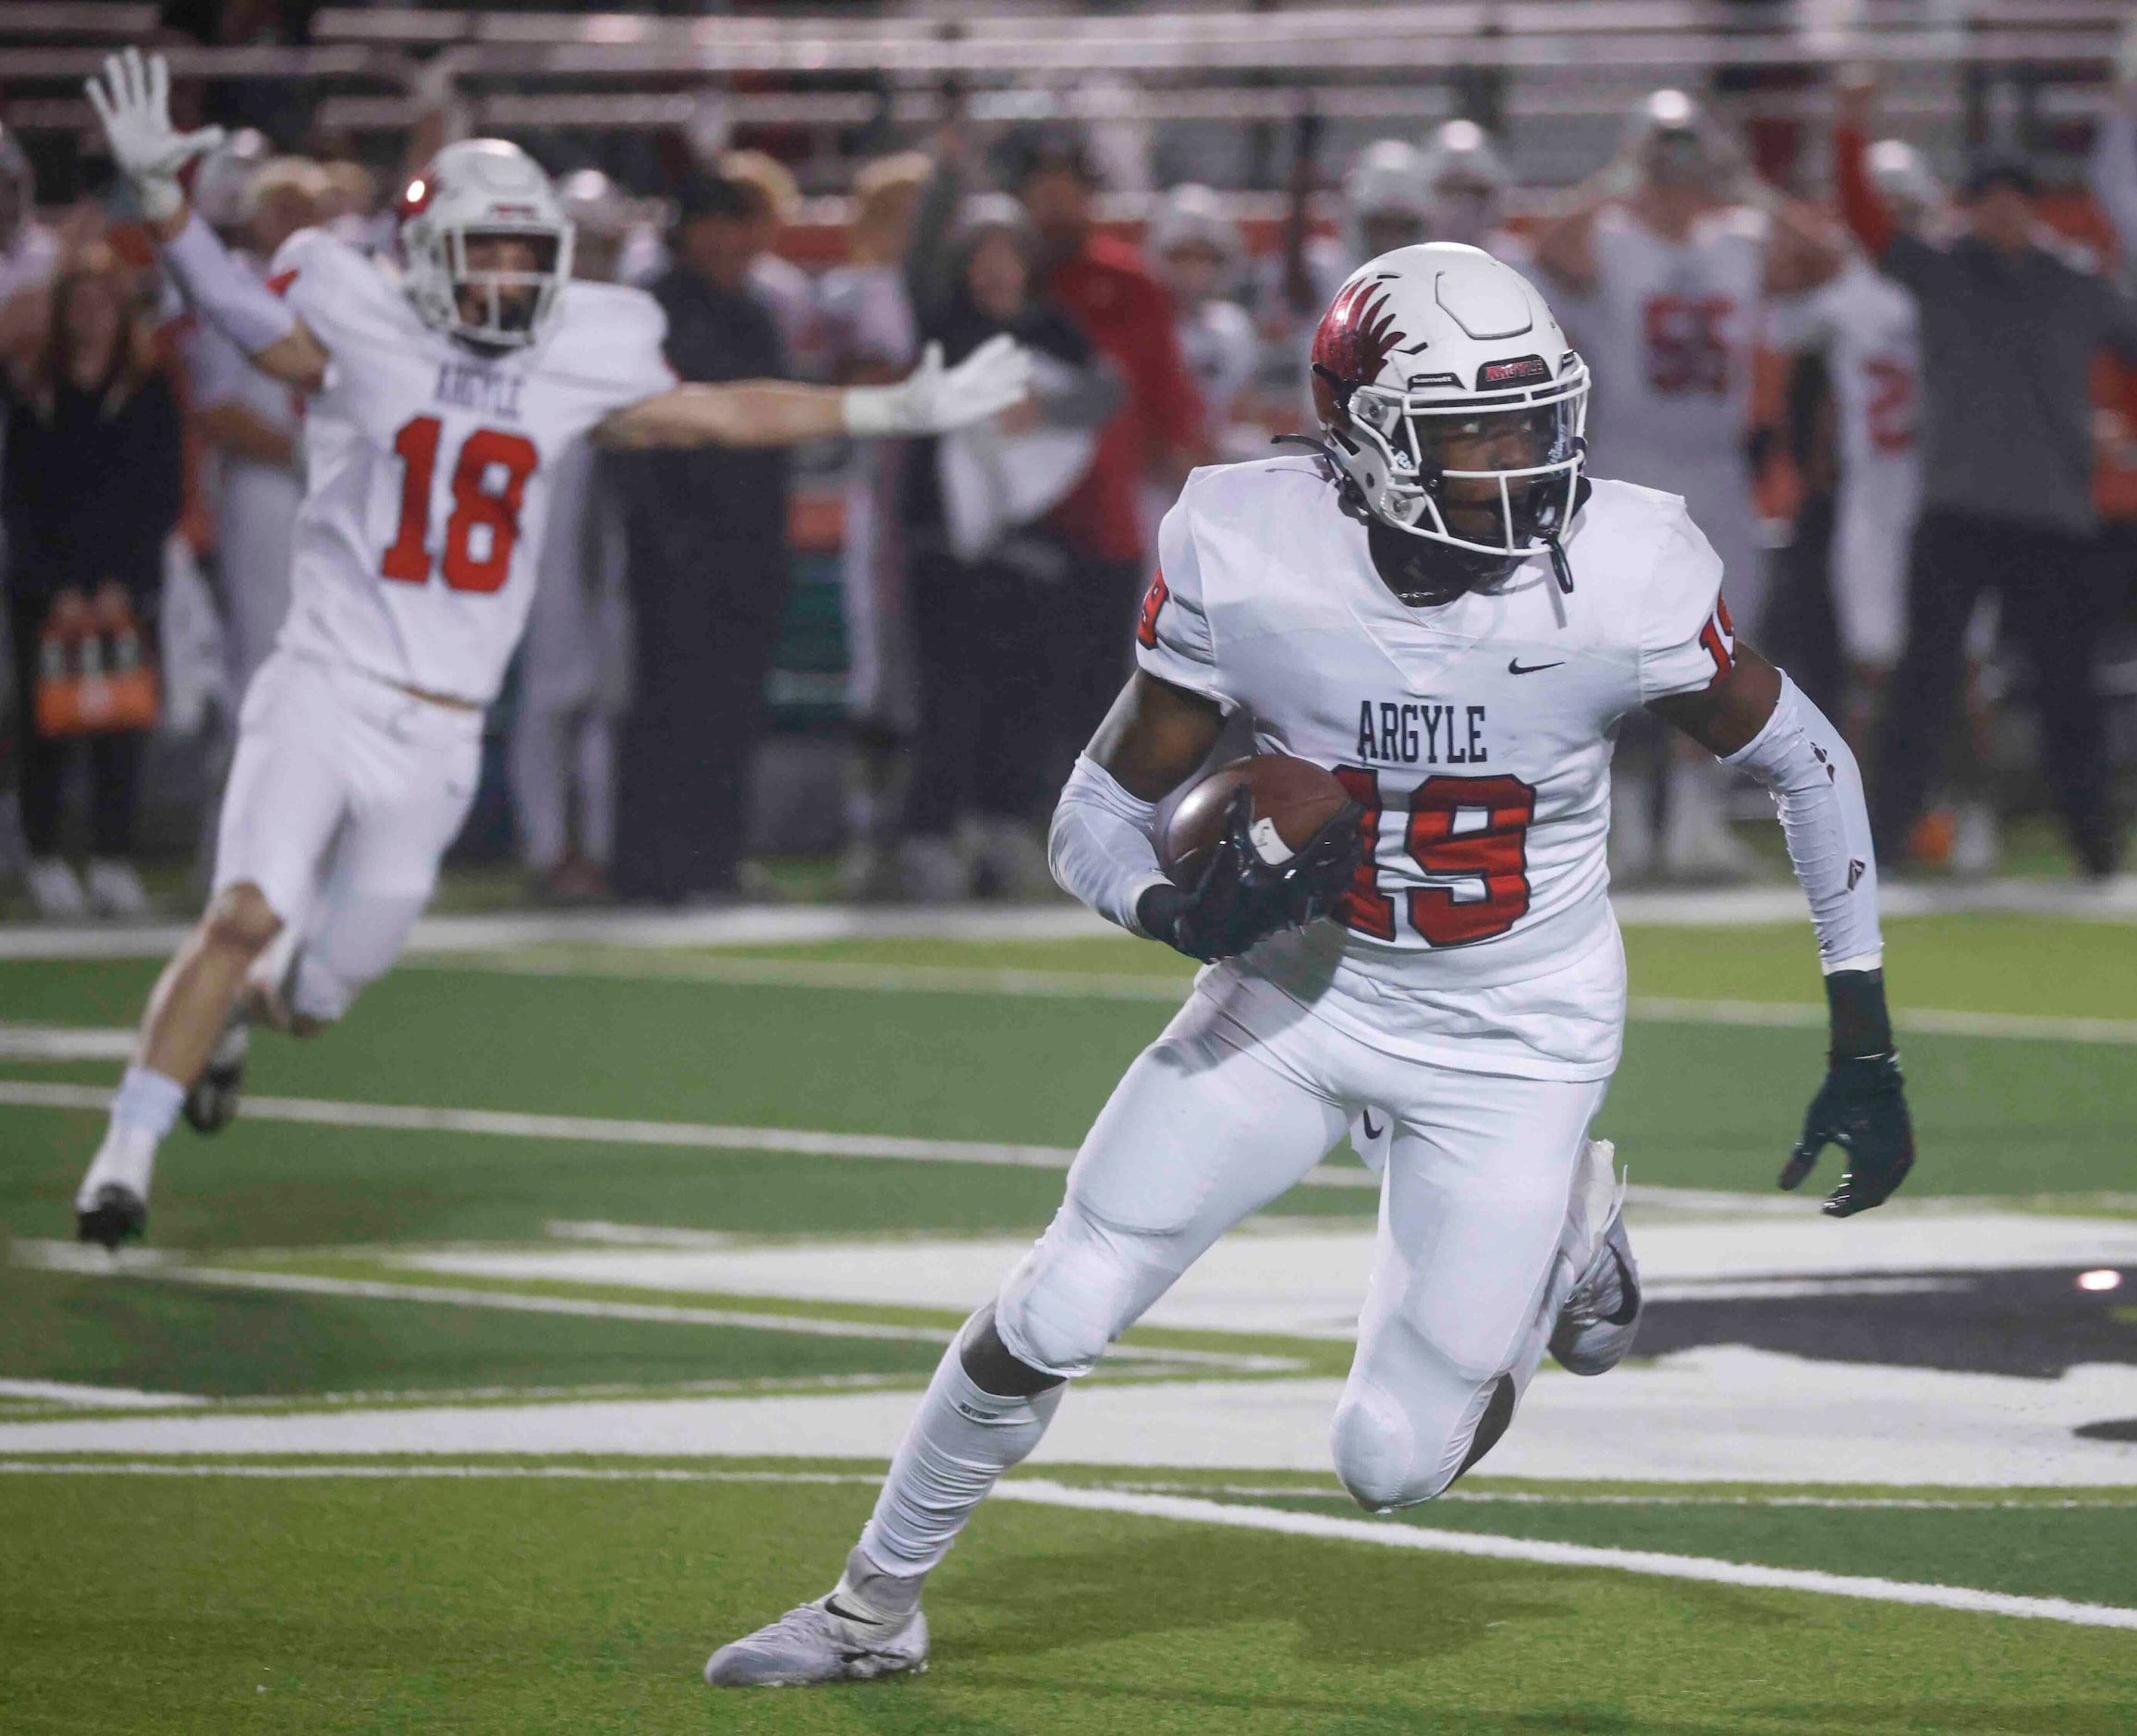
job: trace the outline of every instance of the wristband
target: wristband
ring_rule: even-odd
[[[854,438],[873,438],[910,432],[906,388],[901,385],[883,386],[859,386],[847,388],[842,397],[842,414],[846,432]]]
[[[1159,881],[1149,886],[1138,898],[1134,909],[1135,924],[1148,936],[1177,947],[1176,936],[1180,917],[1187,908],[1188,896],[1169,881]]]
[[[1836,1061],[1883,1057],[1893,1052],[1894,1045],[1881,968],[1862,971],[1837,971],[1825,977],[1829,1009],[1831,1038],[1830,1057]]]

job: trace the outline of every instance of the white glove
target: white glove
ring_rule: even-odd
[[[930,342],[915,373],[895,386],[849,388],[843,398],[846,430],[856,437],[934,434],[983,421],[1023,400],[1030,393],[1032,375],[1031,355],[1007,334],[991,338],[952,370],[944,368],[940,344]]]
[[[184,135],[174,129],[168,115],[169,77],[166,59],[160,53],[144,60],[139,50],[128,46],[122,55],[106,57],[103,82],[93,77],[86,81],[87,95],[103,126],[116,164],[135,188],[144,214],[159,224],[174,216],[186,203],[178,175],[188,163],[222,143],[224,128],[210,126]]]

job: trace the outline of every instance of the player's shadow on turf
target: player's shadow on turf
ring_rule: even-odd
[[[1365,1563],[1345,1551],[1302,1550],[1291,1540],[1178,1529],[1160,1539],[1128,1543],[1110,1550],[1064,1551],[995,1560],[959,1575],[947,1595],[969,1607],[1000,1612],[999,1620],[959,1641],[959,1649],[974,1657],[1014,1657],[1150,1635],[1154,1632],[1281,1621],[1297,1628],[1296,1655],[1303,1660],[1367,1669],[1395,1666],[1461,1651],[1507,1621],[1558,1619],[1569,1606],[1535,1595],[1533,1570],[1422,1557]]]

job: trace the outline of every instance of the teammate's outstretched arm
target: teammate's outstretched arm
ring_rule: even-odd
[[[161,247],[163,259],[189,303],[227,335],[262,372],[299,391],[314,392],[324,384],[329,352],[288,307],[234,260],[210,227],[190,209],[178,177],[189,163],[221,143],[224,130],[216,126],[180,134],[168,115],[169,75],[165,57],[129,48],[106,59],[104,77],[88,79],[85,87],[120,170],[131,183]]]
[[[987,341],[954,368],[944,368],[940,345],[930,344],[919,367],[904,381],[886,386],[823,387],[774,381],[681,385],[611,414],[593,432],[598,443],[625,447],[683,446],[710,444],[732,446],[778,446],[846,434],[859,438],[934,434],[982,421],[1020,402],[1031,391],[1031,355],[1004,334]]]
[[[1784,1190],[1801,1186],[1828,1143],[1841,1146],[1849,1166],[1824,1209],[1841,1217],[1881,1204],[1899,1185],[1913,1164],[1913,1139],[1885,997],[1874,861],[1859,770],[1839,731],[1780,670],[1740,642],[1730,665],[1703,691],[1656,699],[1649,708],[1724,760],[1755,777],[1775,795],[1794,870],[1808,897],[1820,947],[1831,1021],[1830,1070],[1807,1115],[1803,1134],[1779,1177]]]

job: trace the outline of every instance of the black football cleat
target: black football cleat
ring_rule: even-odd
[[[124,1241],[144,1237],[148,1212],[144,1199],[119,1183],[107,1183],[99,1188],[91,1205],[76,1207],[77,1241],[96,1243],[115,1253]]]
[[[187,1123],[200,1134],[213,1134],[226,1127],[238,1112],[250,1034],[246,1024],[234,1021],[224,1031],[207,1062],[186,1094],[181,1111]]]

